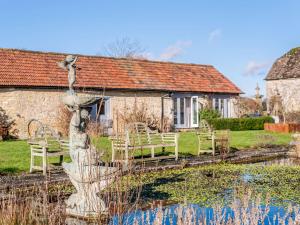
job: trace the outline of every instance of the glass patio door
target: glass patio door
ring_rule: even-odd
[[[176,128],[191,128],[198,127],[198,99],[197,95],[192,97],[182,97],[174,98],[173,101],[173,105],[174,115],[173,113],[174,119],[174,124]]]

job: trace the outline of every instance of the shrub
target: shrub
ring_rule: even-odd
[[[88,122],[87,126],[87,130],[86,130],[88,135],[91,137],[97,137],[104,136],[108,136],[108,127],[103,124],[99,122],[93,121],[92,120]]]
[[[120,127],[121,132],[125,129],[125,125],[132,123],[139,122],[147,124],[148,127],[152,130],[157,130],[165,132],[169,131],[171,128],[171,123],[168,117],[166,115],[164,118],[164,126],[162,131],[161,128],[161,119],[156,114],[149,112],[149,110],[147,106],[144,102],[139,103],[139,105],[136,101],[132,107],[124,107],[124,109],[120,112],[119,110],[117,113],[117,123]]]
[[[272,117],[266,116],[265,117],[247,118],[219,118],[215,119],[207,120],[212,127],[217,130],[228,129],[233,130],[231,131],[251,130],[263,130],[264,128],[264,123],[273,123],[274,121]]]
[[[260,134],[256,136],[256,142],[255,146],[260,147],[268,147],[273,146],[271,145],[277,141],[277,138],[274,136],[269,134]]]
[[[221,117],[221,115],[218,111],[213,109],[205,108],[206,109],[202,109],[199,114],[201,120],[202,119],[209,121],[208,120],[216,119]]]
[[[14,130],[15,121],[9,117],[4,109],[0,107],[0,139],[8,139],[17,136],[18,131],[15,128]]]

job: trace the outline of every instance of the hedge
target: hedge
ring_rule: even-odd
[[[265,116],[264,117],[246,118],[222,118],[212,119],[207,122],[215,129],[217,130],[228,129],[229,129],[233,131],[250,130],[263,130],[264,128],[264,123],[274,123],[273,117]]]

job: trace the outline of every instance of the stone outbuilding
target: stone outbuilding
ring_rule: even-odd
[[[276,60],[268,74],[266,78],[266,92],[268,112],[274,115],[277,111],[284,110],[286,113],[300,111],[300,47],[292,49],[291,50]],[[279,107],[273,107],[274,103],[273,102],[274,99],[280,99],[280,102],[278,102],[274,105],[280,105],[280,108],[284,109],[276,109]]]
[[[96,119],[109,128],[109,133],[116,133],[121,129],[118,121],[123,117],[142,107],[145,111],[159,122],[159,126],[163,126],[166,121],[175,129],[188,129],[198,127],[199,121],[198,113],[203,105],[204,100],[210,97],[213,107],[225,117],[233,117],[234,113],[232,109],[232,99],[240,94],[241,90],[220,72],[211,65],[203,65],[130,59],[80,55],[74,54],[78,56],[77,65],[77,80],[75,87],[80,94],[96,95],[102,97],[102,103],[92,107],[92,119]],[[32,119],[37,119],[55,128],[59,127],[60,123],[58,117],[62,106],[61,98],[68,89],[67,72],[58,67],[57,63],[65,58],[67,54],[10,49],[0,49],[0,105],[15,121],[21,138],[27,138],[27,124]]]

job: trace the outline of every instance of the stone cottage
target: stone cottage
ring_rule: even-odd
[[[211,65],[204,65],[164,62],[133,59],[115,58],[95,56],[77,55],[77,80],[75,87],[80,94],[90,94],[102,97],[102,103],[92,107],[92,119],[96,118],[109,127],[109,133],[114,133],[119,130],[118,121],[122,115],[129,113],[142,105],[149,115],[155,116],[161,125],[167,121],[176,129],[186,129],[198,127],[199,122],[198,113],[208,96],[212,99],[213,107],[221,112],[224,117],[231,117],[235,115],[232,109],[232,99],[241,93],[240,89]],[[58,67],[57,63],[65,58],[67,54],[10,49],[0,49],[0,105],[16,122],[20,138],[27,138],[27,123],[32,119],[37,119],[55,128],[59,125],[57,119],[61,105],[61,96],[65,94],[68,86],[67,73]]]
[[[291,50],[276,60],[266,77],[266,92],[268,112],[272,114],[276,113],[279,109],[274,108],[272,103],[272,99],[280,99],[281,103],[280,104],[284,111],[287,112],[300,111],[300,47]]]

